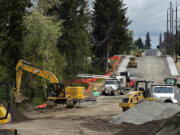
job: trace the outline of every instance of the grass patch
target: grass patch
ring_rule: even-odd
[[[96,83],[100,83],[105,81],[105,79],[98,79],[94,82]]]
[[[43,97],[34,97],[32,101],[32,105],[35,106],[40,105],[46,102],[44,101]]]

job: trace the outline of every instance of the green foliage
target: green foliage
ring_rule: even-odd
[[[0,63],[2,66],[0,67],[2,70],[1,69],[1,74],[3,74],[0,78],[2,79],[0,80],[5,80],[11,82],[11,83],[14,81],[15,77],[15,66],[17,62],[21,56],[21,51],[23,34],[24,28],[22,24],[23,20],[23,17],[27,11],[26,9],[30,7],[32,5],[31,4],[30,0],[3,0],[1,1],[0,2],[0,46]]]
[[[105,82],[106,79],[98,79],[94,82],[96,83],[100,83]]]
[[[37,63],[39,67],[46,68],[56,74],[60,74],[63,70],[65,61],[64,57],[60,54],[56,46],[57,40],[61,35],[62,34],[61,29],[61,21],[57,22],[53,22],[54,17],[48,17],[43,15],[41,11],[35,9],[31,11],[31,15],[28,15],[24,17],[24,25],[26,28],[26,35],[24,38],[23,54],[23,58],[35,64]]]
[[[39,8],[34,8],[31,10],[31,14],[27,14],[24,18],[24,27],[26,28],[25,35],[23,40],[24,44],[23,47],[22,58],[35,65],[42,68],[52,72],[60,79],[58,80],[62,79],[62,73],[64,69],[65,63],[65,57],[60,54],[56,45],[57,44],[57,40],[62,34],[61,30],[62,26],[61,25],[62,21],[57,21],[54,17],[46,16],[43,14],[43,10]],[[44,90],[43,86],[47,85],[48,81],[44,79],[34,75],[30,74],[25,74],[25,76],[26,80],[23,80],[24,84],[24,88],[29,90],[24,90],[25,95],[27,95],[30,99],[35,96],[44,96]],[[30,84],[28,83],[31,82]]]
[[[85,73],[89,71],[90,65],[89,60],[88,62],[88,57],[91,56],[90,45],[89,41],[88,26],[89,18],[86,11],[86,4],[85,0],[62,0],[62,4],[59,12],[60,18],[64,19],[63,26],[63,34],[58,43],[58,47],[61,52],[62,53],[66,55],[67,60],[67,64],[65,70],[65,74],[68,78],[72,78],[78,73]]]
[[[34,97],[32,101],[32,105],[35,106],[43,104],[45,101],[42,97]]]
[[[151,47],[151,41],[149,33],[149,31],[146,35],[145,45],[145,49],[150,49]]]
[[[142,40],[140,36],[134,43],[135,47],[135,50],[138,46],[139,49],[143,49],[144,47],[143,41]]]
[[[130,50],[131,42],[132,38],[131,34],[129,34],[128,30],[128,26],[130,22],[126,16],[127,9],[124,5],[122,0],[103,0],[105,1],[100,0],[96,0],[94,4],[94,24],[94,32],[93,30],[94,44],[93,51],[95,54],[96,58],[100,58],[99,63],[102,67],[104,67],[103,63],[106,63],[108,57],[113,55],[122,53],[127,52]]]

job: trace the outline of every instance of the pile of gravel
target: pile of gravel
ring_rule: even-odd
[[[142,124],[150,121],[163,119],[168,118],[171,116],[175,115],[176,113],[180,112],[180,107],[174,104],[166,104],[154,102],[146,101],[142,103],[141,103],[130,109],[125,112],[123,112],[118,115],[113,117],[112,123],[119,124],[123,122],[137,124]]]

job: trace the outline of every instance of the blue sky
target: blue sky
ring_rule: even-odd
[[[138,37],[142,37],[144,41],[147,31],[148,32],[150,32],[152,48],[153,47],[154,49],[159,42],[159,34],[161,33],[163,34],[166,30],[166,20],[167,8],[169,8],[169,5],[170,1],[168,0],[124,0],[124,2],[128,8],[128,10],[127,15],[132,22],[129,28],[134,31],[134,39],[137,39]],[[173,4],[174,8],[177,0],[172,0]],[[178,3],[179,5],[180,3],[180,2]],[[91,1],[93,0],[89,0]]]

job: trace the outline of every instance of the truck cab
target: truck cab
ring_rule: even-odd
[[[102,94],[105,95],[114,95],[115,96],[119,94],[118,90],[120,89],[120,82],[116,79],[109,79],[105,81],[104,87],[102,91]]]
[[[178,104],[178,102],[175,98],[175,93],[174,86],[172,85],[153,85],[151,90],[152,94],[151,92],[153,98],[157,100],[164,101],[162,102],[169,103],[173,103]]]
[[[168,85],[174,85],[175,86],[177,82],[177,79],[175,78],[165,78],[164,81],[165,84]]]

